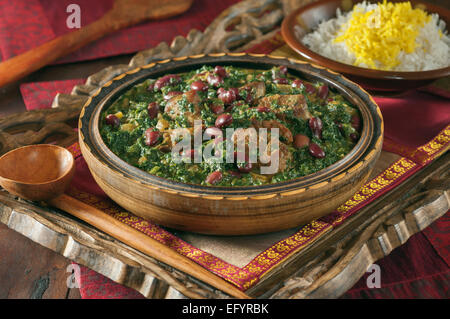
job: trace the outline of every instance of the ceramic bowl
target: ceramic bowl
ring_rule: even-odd
[[[352,10],[354,4],[361,2],[361,0],[320,0],[299,8],[291,13],[283,20],[282,27],[282,35],[287,44],[300,55],[302,59],[311,63],[320,65],[332,70],[340,73],[359,84],[372,93],[385,92],[395,92],[404,91],[428,85],[435,80],[450,75],[450,67],[427,71],[411,72],[384,71],[358,67],[342,63],[325,57],[311,50],[301,42],[302,38],[308,33],[315,29],[320,22],[328,20],[336,16],[336,11],[339,7],[343,12]],[[450,24],[450,10],[427,3],[418,1],[410,1],[414,7],[419,7],[431,13],[437,13],[441,19],[445,21],[448,32]],[[390,2],[401,2],[401,0],[394,0]],[[380,2],[378,1],[368,1],[371,2]]]
[[[380,153],[383,139],[383,122],[380,110],[369,94],[356,84],[334,72],[297,60],[259,55],[219,53],[215,54],[169,59],[140,67],[120,75],[108,82],[89,99],[81,112],[79,123],[79,140],[82,153],[98,185],[118,204],[137,215],[161,225],[180,230],[209,234],[230,235],[252,234],[276,231],[291,228],[308,222],[331,212],[353,195],[368,178]],[[204,186],[177,182],[152,175],[128,164],[110,151],[101,138],[99,130],[100,114],[125,92],[133,86],[150,78],[156,78],[168,73],[179,73],[198,68],[203,65],[230,65],[247,68],[268,69],[274,66],[287,66],[289,73],[307,80],[324,82],[331,88],[341,93],[359,109],[363,123],[360,139],[352,151],[340,161],[322,170],[310,175],[280,183],[258,186],[232,187]]]

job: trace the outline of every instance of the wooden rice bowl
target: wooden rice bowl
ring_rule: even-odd
[[[325,57],[309,49],[301,40],[307,34],[313,30],[322,22],[336,17],[336,10],[339,8],[344,12],[351,10],[355,4],[362,2],[364,0],[318,0],[301,7],[289,14],[283,21],[281,30],[283,38],[290,47],[299,54],[303,60],[320,65],[340,73],[359,84],[370,92],[386,95],[390,93],[395,95],[405,91],[425,86],[436,80],[450,75],[450,66],[438,69],[423,71],[390,71],[371,69],[350,65],[334,60]],[[450,10],[424,1],[416,0],[409,0],[414,8],[419,8],[431,13],[436,13],[446,24],[448,33],[450,30]],[[365,0],[370,3],[378,3],[383,1],[375,0]],[[389,2],[405,2],[405,0],[389,0]]]
[[[369,94],[357,85],[338,74],[320,67],[296,60],[256,54],[230,54],[221,53],[175,58],[157,62],[132,70],[118,76],[104,85],[95,95],[91,97],[82,110],[79,122],[79,140],[82,153],[95,180],[108,196],[125,209],[152,222],[179,230],[218,235],[243,235],[270,232],[296,227],[328,214],[349,199],[367,180],[381,151],[383,136],[383,122],[380,110]],[[360,109],[363,125],[360,139],[352,151],[340,161],[314,174],[280,183],[260,186],[230,187],[204,186],[177,182],[155,176],[130,165],[111,152],[102,140],[99,130],[100,113],[131,87],[151,77],[155,78],[170,73],[180,73],[205,65],[233,65],[238,67],[255,68],[260,69],[283,65],[287,66],[291,74],[313,81],[318,80],[337,90]]]

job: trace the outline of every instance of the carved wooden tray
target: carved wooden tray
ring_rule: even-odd
[[[447,152],[396,188],[366,206],[339,227],[298,252],[283,265],[264,277],[245,293],[256,298],[332,298],[339,297],[355,284],[371,264],[390,253],[393,249],[403,244],[414,234],[422,230],[448,211],[450,207],[450,154]],[[57,136],[60,145],[67,146],[76,141],[77,137],[68,123],[78,118],[80,108],[92,93],[104,83],[123,72],[159,59],[204,53],[241,51],[277,33],[284,14],[305,1],[285,0],[249,0],[238,3],[226,10],[203,32],[193,30],[185,37],[176,37],[170,45],[162,43],[156,47],[139,53],[126,65],[111,66],[89,77],[85,84],[74,87],[72,94],[58,94],[53,103],[53,109],[26,112],[0,119],[0,155],[19,146],[41,142],[50,136]],[[124,244],[63,212],[16,198],[0,189],[0,221],[30,239],[78,263],[86,266],[121,284],[133,288],[149,298],[229,298],[226,294],[152,258]],[[380,161],[393,162],[388,152],[381,156]]]

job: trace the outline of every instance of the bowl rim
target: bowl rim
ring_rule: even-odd
[[[388,71],[359,67],[339,62],[323,56],[311,50],[297,38],[294,28],[296,24],[296,19],[299,14],[307,11],[313,8],[319,7],[325,4],[338,2],[342,4],[342,0],[318,0],[301,7],[292,12],[283,20],[281,28],[282,37],[290,47],[310,63],[315,63],[331,69],[337,72],[354,76],[380,80],[412,80],[410,81],[430,80],[450,75],[450,66],[433,70],[421,71]],[[415,5],[423,5],[430,12],[435,13],[439,11],[445,12],[446,18],[450,20],[450,10],[445,8],[421,1],[415,0],[408,0]],[[362,2],[365,0],[351,0],[352,4]],[[403,2],[406,0],[389,0],[393,2]],[[450,23],[447,23],[447,30],[449,29]],[[380,1],[368,0],[371,2],[378,2]]]
[[[288,196],[297,194],[304,191],[308,188],[315,189],[326,185],[332,181],[340,180],[346,175],[355,171],[373,158],[381,148],[384,132],[384,124],[380,108],[369,94],[358,85],[337,73],[315,65],[296,59],[263,54],[239,53],[213,53],[179,57],[153,62],[121,74],[107,82],[92,95],[87,100],[81,111],[79,119],[79,138],[98,162],[127,178],[156,190],[160,190],[170,193],[175,193],[189,197],[202,197],[212,199],[224,198],[234,200],[253,198],[271,198],[277,195]],[[315,173],[294,179],[277,183],[252,186],[207,186],[180,182],[156,176],[135,167],[121,159],[108,148],[101,137],[98,124],[101,113],[107,103],[113,101],[119,96],[135,85],[144,81],[149,78],[160,76],[164,74],[180,72],[174,70],[207,64],[226,65],[234,65],[246,63],[271,66],[286,65],[293,73],[311,72],[313,77],[321,78],[321,81],[333,86],[347,95],[353,93],[359,102],[367,107],[363,110],[359,109],[363,116],[363,127],[361,137],[351,152],[339,161]],[[360,146],[357,153],[355,149],[363,140],[365,144]],[[347,160],[347,165],[342,165],[343,159]],[[357,154],[353,159],[349,154]],[[91,133],[91,127],[96,128]],[[362,138],[365,133],[367,138]]]

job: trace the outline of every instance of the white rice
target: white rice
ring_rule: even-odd
[[[411,53],[400,52],[398,58],[400,62],[392,71],[422,71],[442,68],[450,66],[450,38],[446,30],[445,22],[439,19],[438,14],[431,14],[432,18],[420,31],[416,39],[416,48],[415,52]],[[351,17],[352,11],[343,14],[340,9],[337,9],[336,18],[325,21],[319,24],[316,30],[304,36],[302,43],[307,46],[313,51],[331,59],[347,64],[354,65],[356,59],[355,55],[348,50],[345,41],[339,42],[334,42],[338,32],[341,28]],[[365,12],[373,10],[378,6],[375,4],[368,4],[364,2],[357,5],[355,5]],[[368,68],[367,65],[361,64],[357,66]],[[439,36],[439,28],[444,36]]]

